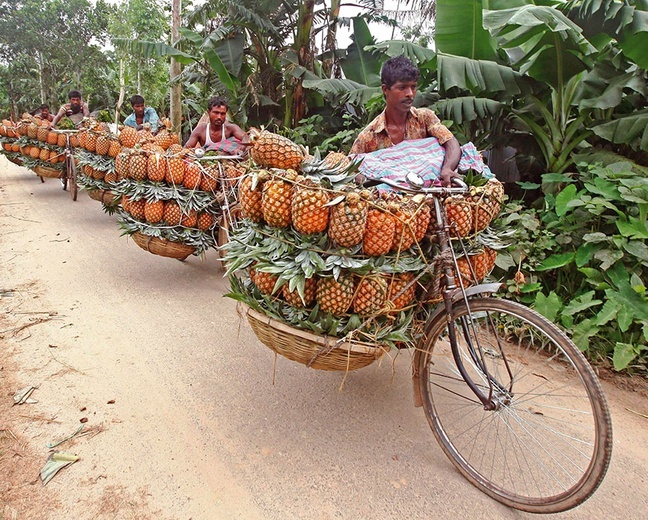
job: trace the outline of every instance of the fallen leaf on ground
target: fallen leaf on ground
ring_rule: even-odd
[[[79,457],[75,455],[63,452],[54,451],[49,456],[46,463],[40,472],[43,485],[46,485],[54,476],[59,470],[79,460]]]
[[[31,393],[38,387],[35,386],[30,386],[17,390],[13,397],[14,399],[14,405],[27,404],[33,404],[38,402],[37,400],[30,398]]]

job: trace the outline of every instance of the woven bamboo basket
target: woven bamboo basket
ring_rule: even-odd
[[[59,178],[63,175],[63,170],[59,169],[52,168],[40,166],[36,166],[32,169],[37,175],[41,177],[52,178]]]
[[[21,159],[16,157],[17,158],[11,158],[7,157],[8,160],[13,163],[19,166],[22,166],[23,163]]]
[[[116,197],[113,192],[109,190],[94,189],[87,191],[88,195],[91,199],[99,201],[106,205],[113,203]]]
[[[337,338],[321,336],[307,331],[297,329],[254,310],[239,302],[239,311],[246,315],[249,323],[258,339],[273,351],[289,359],[300,363],[314,369],[333,371],[351,371],[367,366],[381,357],[386,352],[383,348],[374,344],[352,341],[345,341],[339,342]]]
[[[170,241],[146,235],[140,232],[136,232],[131,236],[137,245],[148,252],[161,256],[183,260],[196,251],[194,247],[184,244]]]

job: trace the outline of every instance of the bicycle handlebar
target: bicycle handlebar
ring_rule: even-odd
[[[466,193],[469,187],[461,180],[457,178],[452,178],[451,182],[458,185],[457,187],[444,187],[439,185],[435,185],[428,187],[423,186],[424,181],[420,176],[410,171],[405,178],[406,183],[395,181],[387,178],[383,178],[369,181],[370,183],[365,182],[364,185],[370,185],[385,184],[398,190],[413,193],[418,193],[434,195],[445,195]]]

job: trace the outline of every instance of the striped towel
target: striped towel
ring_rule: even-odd
[[[421,139],[404,141],[394,146],[373,152],[355,155],[354,159],[363,158],[362,162],[359,167],[359,172],[369,179],[378,180],[385,178],[396,181],[404,181],[408,172],[414,172],[424,179],[426,188],[440,177],[441,168],[445,155],[445,150],[434,137]],[[494,177],[473,143],[469,142],[461,147],[461,156],[458,167],[459,173],[471,169],[481,173],[488,178]],[[378,189],[389,188],[385,185],[379,185]]]
[[[242,145],[240,140],[234,137],[230,137],[223,141],[219,141],[213,144],[206,148],[207,151],[217,151],[225,155],[239,155],[244,156],[247,152],[247,147]]]

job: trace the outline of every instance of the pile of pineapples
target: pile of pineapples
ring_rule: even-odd
[[[0,139],[3,151],[10,160],[31,169],[38,166],[62,171],[64,159],[65,135],[58,134],[50,130],[47,122],[24,113],[22,118],[17,124],[5,119],[0,126]]]
[[[353,182],[357,165],[341,153],[331,153],[322,160],[310,156],[301,148],[282,136],[264,131],[252,133],[251,161],[237,189],[242,219],[234,233],[225,257],[232,284],[231,296],[289,325],[339,337],[350,335],[355,339],[390,345],[414,340],[419,328],[413,325],[417,294],[431,282],[430,266],[435,253],[435,244],[425,237],[436,227],[430,204],[422,195],[407,195],[360,188]],[[480,282],[494,266],[495,251],[479,243],[477,238],[499,211],[503,195],[500,182],[493,180],[475,179],[469,197],[446,199],[446,212],[454,236],[466,238],[475,245],[457,263],[465,285]]]
[[[221,207],[229,180],[225,180],[221,184],[222,168],[218,164],[207,161],[198,161],[192,150],[182,148],[174,134],[164,128],[153,137],[147,129],[137,132],[131,128],[124,128],[120,135],[122,147],[115,159],[115,182],[113,190],[121,195],[121,208],[119,212],[120,225],[126,234],[140,233],[172,242],[185,244],[194,248],[195,254],[199,254],[210,248],[216,247],[218,225],[221,213]]]

